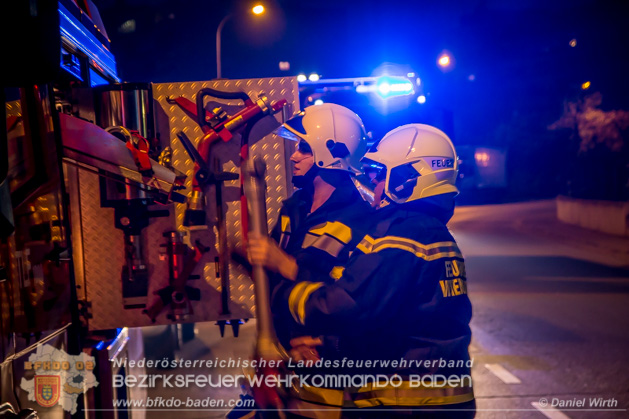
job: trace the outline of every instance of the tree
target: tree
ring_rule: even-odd
[[[595,148],[597,144],[603,144],[611,151],[620,153],[625,145],[626,131],[629,126],[629,111],[619,110],[604,111],[598,108],[602,102],[602,95],[597,92],[580,100],[564,103],[564,113],[560,119],[549,126],[550,131],[564,128],[575,129],[580,141],[579,153],[583,153]]]
[[[602,95],[597,92],[574,101],[568,101],[564,103],[564,112],[560,119],[549,126],[549,130],[555,130],[566,129],[571,131],[571,137],[578,146],[572,170],[568,177],[568,194],[574,197],[600,199],[625,200],[629,198],[629,145],[627,140],[629,133],[629,111],[621,110],[613,110],[605,111],[599,108],[602,103]]]

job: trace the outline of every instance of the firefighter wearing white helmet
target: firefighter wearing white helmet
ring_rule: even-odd
[[[371,222],[368,214],[372,211],[355,187],[352,179],[361,167],[360,161],[366,150],[365,130],[361,119],[351,110],[339,105],[329,103],[309,107],[282,125],[276,132],[279,136],[297,142],[296,150],[290,157],[292,164],[292,182],[298,188],[291,197],[284,201],[276,224],[271,233],[271,238],[249,235],[248,257],[251,262],[265,266],[270,273],[271,286],[275,287],[284,282],[307,284],[314,283],[333,283],[338,274],[338,268],[346,263],[351,252],[364,236],[367,223]],[[301,325],[294,323],[291,315],[285,312],[273,312],[274,324],[280,343],[290,352],[299,351],[301,347],[292,349],[290,340],[304,336]],[[288,403],[300,402],[293,397]]]
[[[375,221],[346,264],[342,276],[334,283],[315,282],[305,285],[285,283],[276,289],[273,300],[274,310],[289,312],[311,337],[300,341],[325,360],[334,358],[345,361],[335,373],[352,375],[351,387],[318,390],[316,399],[304,397],[302,408],[316,409],[316,405],[335,405],[340,409],[383,408],[383,412],[366,412],[381,417],[424,417],[442,413],[439,417],[474,418],[475,404],[470,372],[471,364],[469,355],[471,306],[467,293],[467,280],[464,259],[456,242],[446,226],[453,213],[458,163],[454,145],[443,132],[427,125],[411,124],[390,131],[362,160],[384,203],[373,215]],[[378,384],[359,381],[369,375],[380,377]],[[352,366],[343,370],[349,359]]]
[[[306,181],[310,183],[319,169],[330,169],[356,174],[360,172],[360,160],[366,151],[366,138],[364,126],[359,116],[348,108],[332,103],[325,104],[308,107],[303,111],[283,124],[277,131],[278,136],[298,142],[298,150],[301,148],[312,154],[313,160],[312,172],[307,175],[297,175],[294,181],[301,188]],[[292,155],[291,160],[296,161]]]
[[[455,185],[458,173],[458,161],[454,146],[446,134],[437,128],[422,124],[408,124],[390,131],[375,147],[363,157],[366,172],[378,172],[378,176],[384,177],[383,190],[385,196],[391,201],[399,204],[425,198],[443,195],[453,198],[459,192]]]
[[[279,136],[298,142],[297,147],[290,159],[293,165],[292,181],[299,188],[284,202],[271,236],[274,240],[263,237],[251,236],[248,245],[248,257],[253,262],[262,264],[273,273],[272,277],[277,283],[283,279],[308,281],[325,279],[333,282],[334,267],[342,265],[347,261],[349,254],[364,234],[355,233],[369,220],[364,215],[370,211],[369,206],[361,197],[352,180],[354,174],[359,172],[361,159],[366,151],[365,129],[361,120],[354,112],[344,106],[329,103],[308,107],[282,125],[276,132]],[[276,324],[281,341],[286,345],[294,333],[288,333],[281,327],[281,318]]]

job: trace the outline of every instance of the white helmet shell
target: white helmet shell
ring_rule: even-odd
[[[303,140],[311,147],[316,167],[323,169],[334,169],[356,173],[360,173],[360,161],[366,150],[366,135],[362,121],[358,115],[346,107],[331,103],[309,106],[300,113],[283,124],[277,131],[277,135],[295,141]]]
[[[374,162],[386,168],[385,188],[384,192],[393,202],[402,203],[432,196],[459,192],[455,185],[458,173],[458,160],[455,149],[451,141],[445,133],[434,127],[422,124],[409,124],[397,128],[386,134],[376,146],[375,150],[367,153],[364,157],[363,162]]]

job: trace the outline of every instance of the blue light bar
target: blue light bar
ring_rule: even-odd
[[[121,79],[117,76],[116,63],[114,56],[105,45],[101,42],[91,33],[61,4],[59,4],[60,29],[62,42],[68,46],[70,50],[78,50],[85,54],[89,59],[92,66],[117,82]]]
[[[376,91],[384,99],[395,96],[399,96],[410,95],[414,93],[413,83],[407,79],[402,77],[384,76],[383,77],[379,77],[376,83],[377,87]]]
[[[315,92],[325,92],[354,90],[358,93],[363,94],[374,94],[378,96],[382,99],[386,99],[415,94],[414,82],[405,77],[401,76],[364,77],[350,78],[328,79],[322,78],[316,81],[307,80],[304,76],[298,79],[299,87],[311,89]]]

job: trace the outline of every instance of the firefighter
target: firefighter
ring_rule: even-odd
[[[271,240],[253,235],[249,236],[248,253],[250,261],[264,261],[265,268],[275,274],[271,277],[272,286],[283,280],[333,282],[338,273],[338,268],[346,263],[350,253],[365,234],[360,233],[371,209],[361,196],[351,178],[359,172],[361,158],[366,150],[366,138],[364,126],[358,115],[343,106],[329,103],[321,105],[310,106],[278,128],[277,135],[297,142],[297,148],[290,159],[293,164],[292,183],[298,188],[291,197],[284,201],[276,224],[272,231]],[[280,342],[287,346],[290,338],[295,337],[298,332],[283,325],[282,319],[276,317],[274,321]]]
[[[453,214],[458,162],[452,142],[441,130],[422,124],[410,124],[389,132],[362,160],[366,171],[376,184],[375,190],[382,202],[375,215],[376,223],[359,244],[345,267],[341,278],[333,283],[318,282],[282,283],[275,292],[273,306],[276,311],[292,318],[312,336],[292,340],[293,345],[305,360],[325,343],[319,336],[335,337],[337,341],[336,372],[353,376],[352,386],[341,389],[308,386],[301,391],[299,409],[304,412],[315,412],[325,406],[336,405],[338,415],[301,414],[312,417],[338,417],[342,411],[345,416],[362,417],[428,416],[433,417],[475,417],[475,404],[470,375],[471,363],[469,356],[471,305],[467,293],[467,284],[463,257],[446,224]],[[324,346],[320,357],[331,356]],[[376,383],[369,378],[380,375]]]

